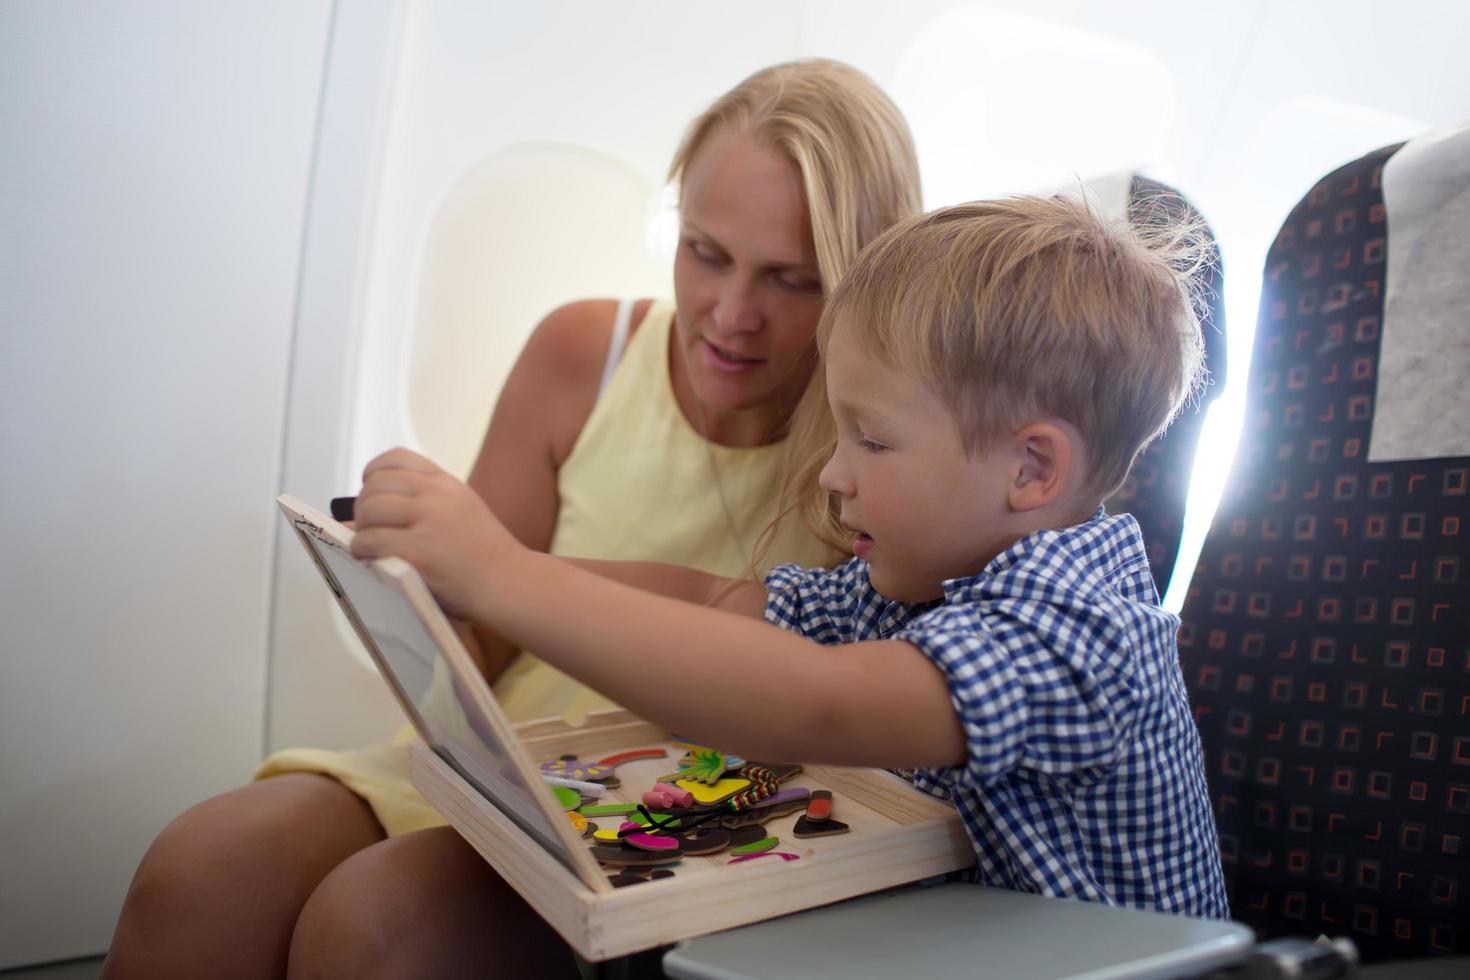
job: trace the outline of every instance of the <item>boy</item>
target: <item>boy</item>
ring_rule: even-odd
[[[366,467],[353,552],[364,559],[396,554],[416,565],[447,610],[489,626],[648,719],[747,756],[911,769],[917,786],[955,803],[977,851],[973,880],[1001,887],[1200,916],[1228,916],[1200,751],[1177,663],[1176,618],[1159,607],[1135,520],[1104,515],[1100,503],[1121,483],[1135,454],[1168,423],[1197,380],[1202,338],[1169,248],[1149,248],[1126,226],[1110,227],[1070,200],[1020,198],[945,209],[902,224],[873,242],[827,301],[819,333],[837,439],[819,482],[839,506],[856,557],[833,570],[778,566],[762,586],[651,563],[565,562],[521,547],[468,489],[420,456],[396,449]]]

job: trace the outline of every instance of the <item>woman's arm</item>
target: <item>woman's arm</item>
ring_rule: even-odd
[[[617,300],[589,300],[568,304],[549,313],[533,332],[504,385],[493,412],[482,446],[467,481],[516,539],[532,550],[545,551],[550,546],[558,515],[557,474],[594,408],[612,333]],[[493,682],[517,653],[517,648],[481,626],[472,626],[474,643],[467,645],[488,681]],[[651,302],[644,300],[634,306],[633,325],[640,323]]]

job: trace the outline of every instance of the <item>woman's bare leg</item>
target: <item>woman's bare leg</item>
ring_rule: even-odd
[[[570,948],[490,867],[452,828],[445,827],[415,832],[374,845],[349,858],[327,876],[303,908],[291,947],[289,976],[294,979],[413,977],[428,980],[458,977],[579,977]]]
[[[385,838],[367,803],[333,779],[301,772],[272,778],[208,799],[180,815],[163,830],[147,852],[130,887],[102,973],[111,980],[130,978],[284,977],[292,934],[303,905],[325,877],[349,856]]]

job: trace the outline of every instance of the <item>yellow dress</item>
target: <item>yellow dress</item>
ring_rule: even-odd
[[[668,370],[673,303],[655,302],[626,349],[558,475],[559,512],[549,552],[572,557],[666,561],[732,577],[745,573],[750,551],[768,522],[780,480],[784,446],[779,444],[735,449],[706,442],[692,427],[675,401]],[[407,746],[416,737],[407,727],[389,743],[363,750],[287,749],[270,756],[256,773],[257,780],[289,772],[315,772],[333,776],[367,801],[390,837],[446,822],[417,792],[408,780]],[[512,722],[550,716],[578,717],[613,704],[527,652],[519,654],[495,685],[497,697]],[[829,563],[834,556],[794,520],[779,530],[762,569],[786,560],[815,565]]]

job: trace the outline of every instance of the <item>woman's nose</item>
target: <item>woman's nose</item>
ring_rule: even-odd
[[[760,327],[760,317],[751,288],[747,283],[732,280],[722,286],[713,312],[713,316],[716,326],[723,331],[740,332],[753,332]]]

